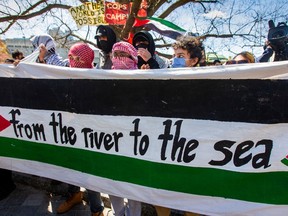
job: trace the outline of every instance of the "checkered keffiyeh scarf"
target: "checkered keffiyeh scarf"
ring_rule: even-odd
[[[112,56],[115,50],[116,51],[123,51],[131,55],[132,59],[131,58],[123,57],[112,57],[112,62],[113,64],[112,69],[138,69],[137,65],[138,61],[137,52],[136,48],[134,46],[127,42],[122,41],[114,44],[112,50]]]
[[[39,47],[41,43],[42,44],[46,47],[47,51],[48,49],[48,54],[46,55],[50,54],[54,54],[55,52],[55,48],[56,46],[54,40],[50,35],[44,34],[43,35],[39,35],[35,36],[32,38],[31,39],[32,44],[34,48],[35,49]]]
[[[79,61],[74,60],[76,59],[69,58],[70,66],[70,67],[83,68],[93,68],[94,54],[94,52],[87,44],[83,43],[77,43],[72,46],[69,51],[68,56],[73,55],[73,56],[77,56],[79,57]]]

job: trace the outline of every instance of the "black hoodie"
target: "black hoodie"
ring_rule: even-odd
[[[147,48],[151,55],[152,56],[147,62],[142,59],[142,57],[138,56],[138,68],[142,68],[140,67],[144,64],[149,64],[151,70],[152,69],[159,69],[159,65],[157,61],[156,61],[154,57],[155,53],[155,44],[154,40],[152,36],[149,32],[145,31],[141,31],[137,33],[136,33],[133,38],[133,45],[136,49],[136,42],[141,41],[148,41],[149,44]]]
[[[116,43],[116,35],[112,28],[108,26],[102,25],[100,25],[97,29],[95,38],[97,43],[97,47],[100,49],[106,54],[110,53],[114,44]],[[103,45],[100,41],[100,36],[107,36],[107,45],[103,46]]]
[[[108,26],[102,25],[101,25],[97,27],[95,39],[96,39],[97,47],[103,52],[99,54],[103,55],[102,56],[98,65],[97,64],[97,68],[107,69],[111,69],[112,65],[112,62],[109,54],[112,50],[113,45],[115,44],[117,40],[116,35],[112,28]],[[107,41],[100,41],[100,36],[107,36]]]

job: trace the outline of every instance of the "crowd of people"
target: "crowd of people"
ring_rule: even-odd
[[[35,61],[41,64],[47,64],[68,67],[81,68],[114,69],[123,70],[175,68],[186,67],[194,67],[201,66],[200,62],[203,60],[204,47],[201,41],[195,37],[187,35],[181,36],[173,43],[172,47],[174,51],[173,58],[171,59],[164,58],[156,54],[155,49],[155,43],[151,34],[146,31],[141,31],[135,34],[133,38],[132,44],[127,42],[118,40],[115,33],[110,26],[101,25],[97,28],[95,37],[97,46],[100,50],[100,62],[95,67],[94,56],[94,52],[87,43],[80,42],[76,43],[70,48],[67,59],[63,59],[57,54],[55,42],[50,35],[37,35],[31,39],[32,44],[38,55]],[[109,195],[115,216],[141,216],[141,202],[134,200],[128,199],[128,203],[124,204],[124,197],[118,197],[113,195]],[[67,200],[57,208],[57,213],[61,214],[67,212],[76,205],[82,202],[83,197],[83,193],[78,185],[69,185]],[[256,58],[249,52],[244,51],[236,55],[233,59],[224,63],[225,65],[261,62],[268,61],[274,51],[268,46],[261,57]],[[92,216],[103,216],[103,210],[104,208],[100,192],[87,190],[90,208]],[[8,196],[15,188],[11,175],[11,171],[0,169],[0,174],[5,185],[0,191],[0,200]],[[13,59],[7,59],[5,63],[13,63],[16,67],[24,58],[23,53],[18,50],[11,54]],[[156,211],[158,216],[169,216],[171,210],[165,207],[155,206]],[[185,212],[185,216],[195,216],[200,214]],[[218,59],[212,65],[223,65]]]
[[[172,68],[187,67],[206,66],[205,59],[205,54],[204,47],[201,41],[196,37],[188,35],[184,35],[178,38],[172,45],[174,52],[171,59],[160,56],[156,53],[156,46],[152,35],[146,31],[140,31],[135,34],[131,44],[137,51],[137,69],[153,69]],[[99,63],[93,62],[94,68],[99,69],[112,69],[112,59],[119,59],[119,57],[112,54],[112,49],[115,44],[120,42],[115,33],[111,27],[103,25],[101,25],[97,28],[95,37],[97,46],[99,48],[101,57]],[[49,35],[41,35],[34,36],[31,40],[34,50],[39,52],[39,56],[36,60],[37,63],[42,63],[60,66],[69,66],[68,57],[67,59],[63,59],[57,54],[54,39]],[[273,47],[268,44],[262,55],[257,58],[250,52],[246,51],[236,54],[230,61],[222,62],[217,58],[211,65],[215,66],[220,65],[241,64],[245,63],[268,62],[274,52],[272,48]],[[12,58],[5,59],[5,63],[10,63],[17,65],[24,57],[23,53],[17,50],[12,53]],[[126,68],[123,64],[122,69],[129,69],[128,64]],[[122,63],[129,60],[121,58],[122,59]]]

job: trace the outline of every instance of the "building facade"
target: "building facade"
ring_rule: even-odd
[[[11,56],[12,52],[13,52],[17,50],[21,51],[24,55],[25,56],[27,56],[32,53],[34,49],[30,40],[31,39],[25,38],[10,38],[12,39],[7,39],[3,41],[6,45],[9,53]]]

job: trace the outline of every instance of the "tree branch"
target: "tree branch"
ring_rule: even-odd
[[[121,33],[120,38],[125,39],[123,40],[128,39],[130,30],[131,30],[135,20],[135,16],[136,17],[141,4],[142,0],[135,0],[133,3],[131,11],[124,27],[124,28]]]
[[[163,19],[165,18],[173,11],[177,8],[184,5],[188,3],[203,3],[201,2],[208,3],[217,3],[218,0],[205,1],[197,0],[179,0],[177,1],[170,6],[169,5],[168,9],[163,12],[163,13],[158,17]]]
[[[27,13],[31,10],[30,8],[28,9],[20,15],[11,15],[4,17],[0,17],[0,22],[7,22],[13,20],[27,20],[33,17],[38,16],[44,13],[56,8],[61,9],[65,9],[67,10],[72,6],[60,4],[48,4],[47,7],[44,8],[40,10],[29,14],[24,14]],[[46,0],[42,0],[44,1]]]

